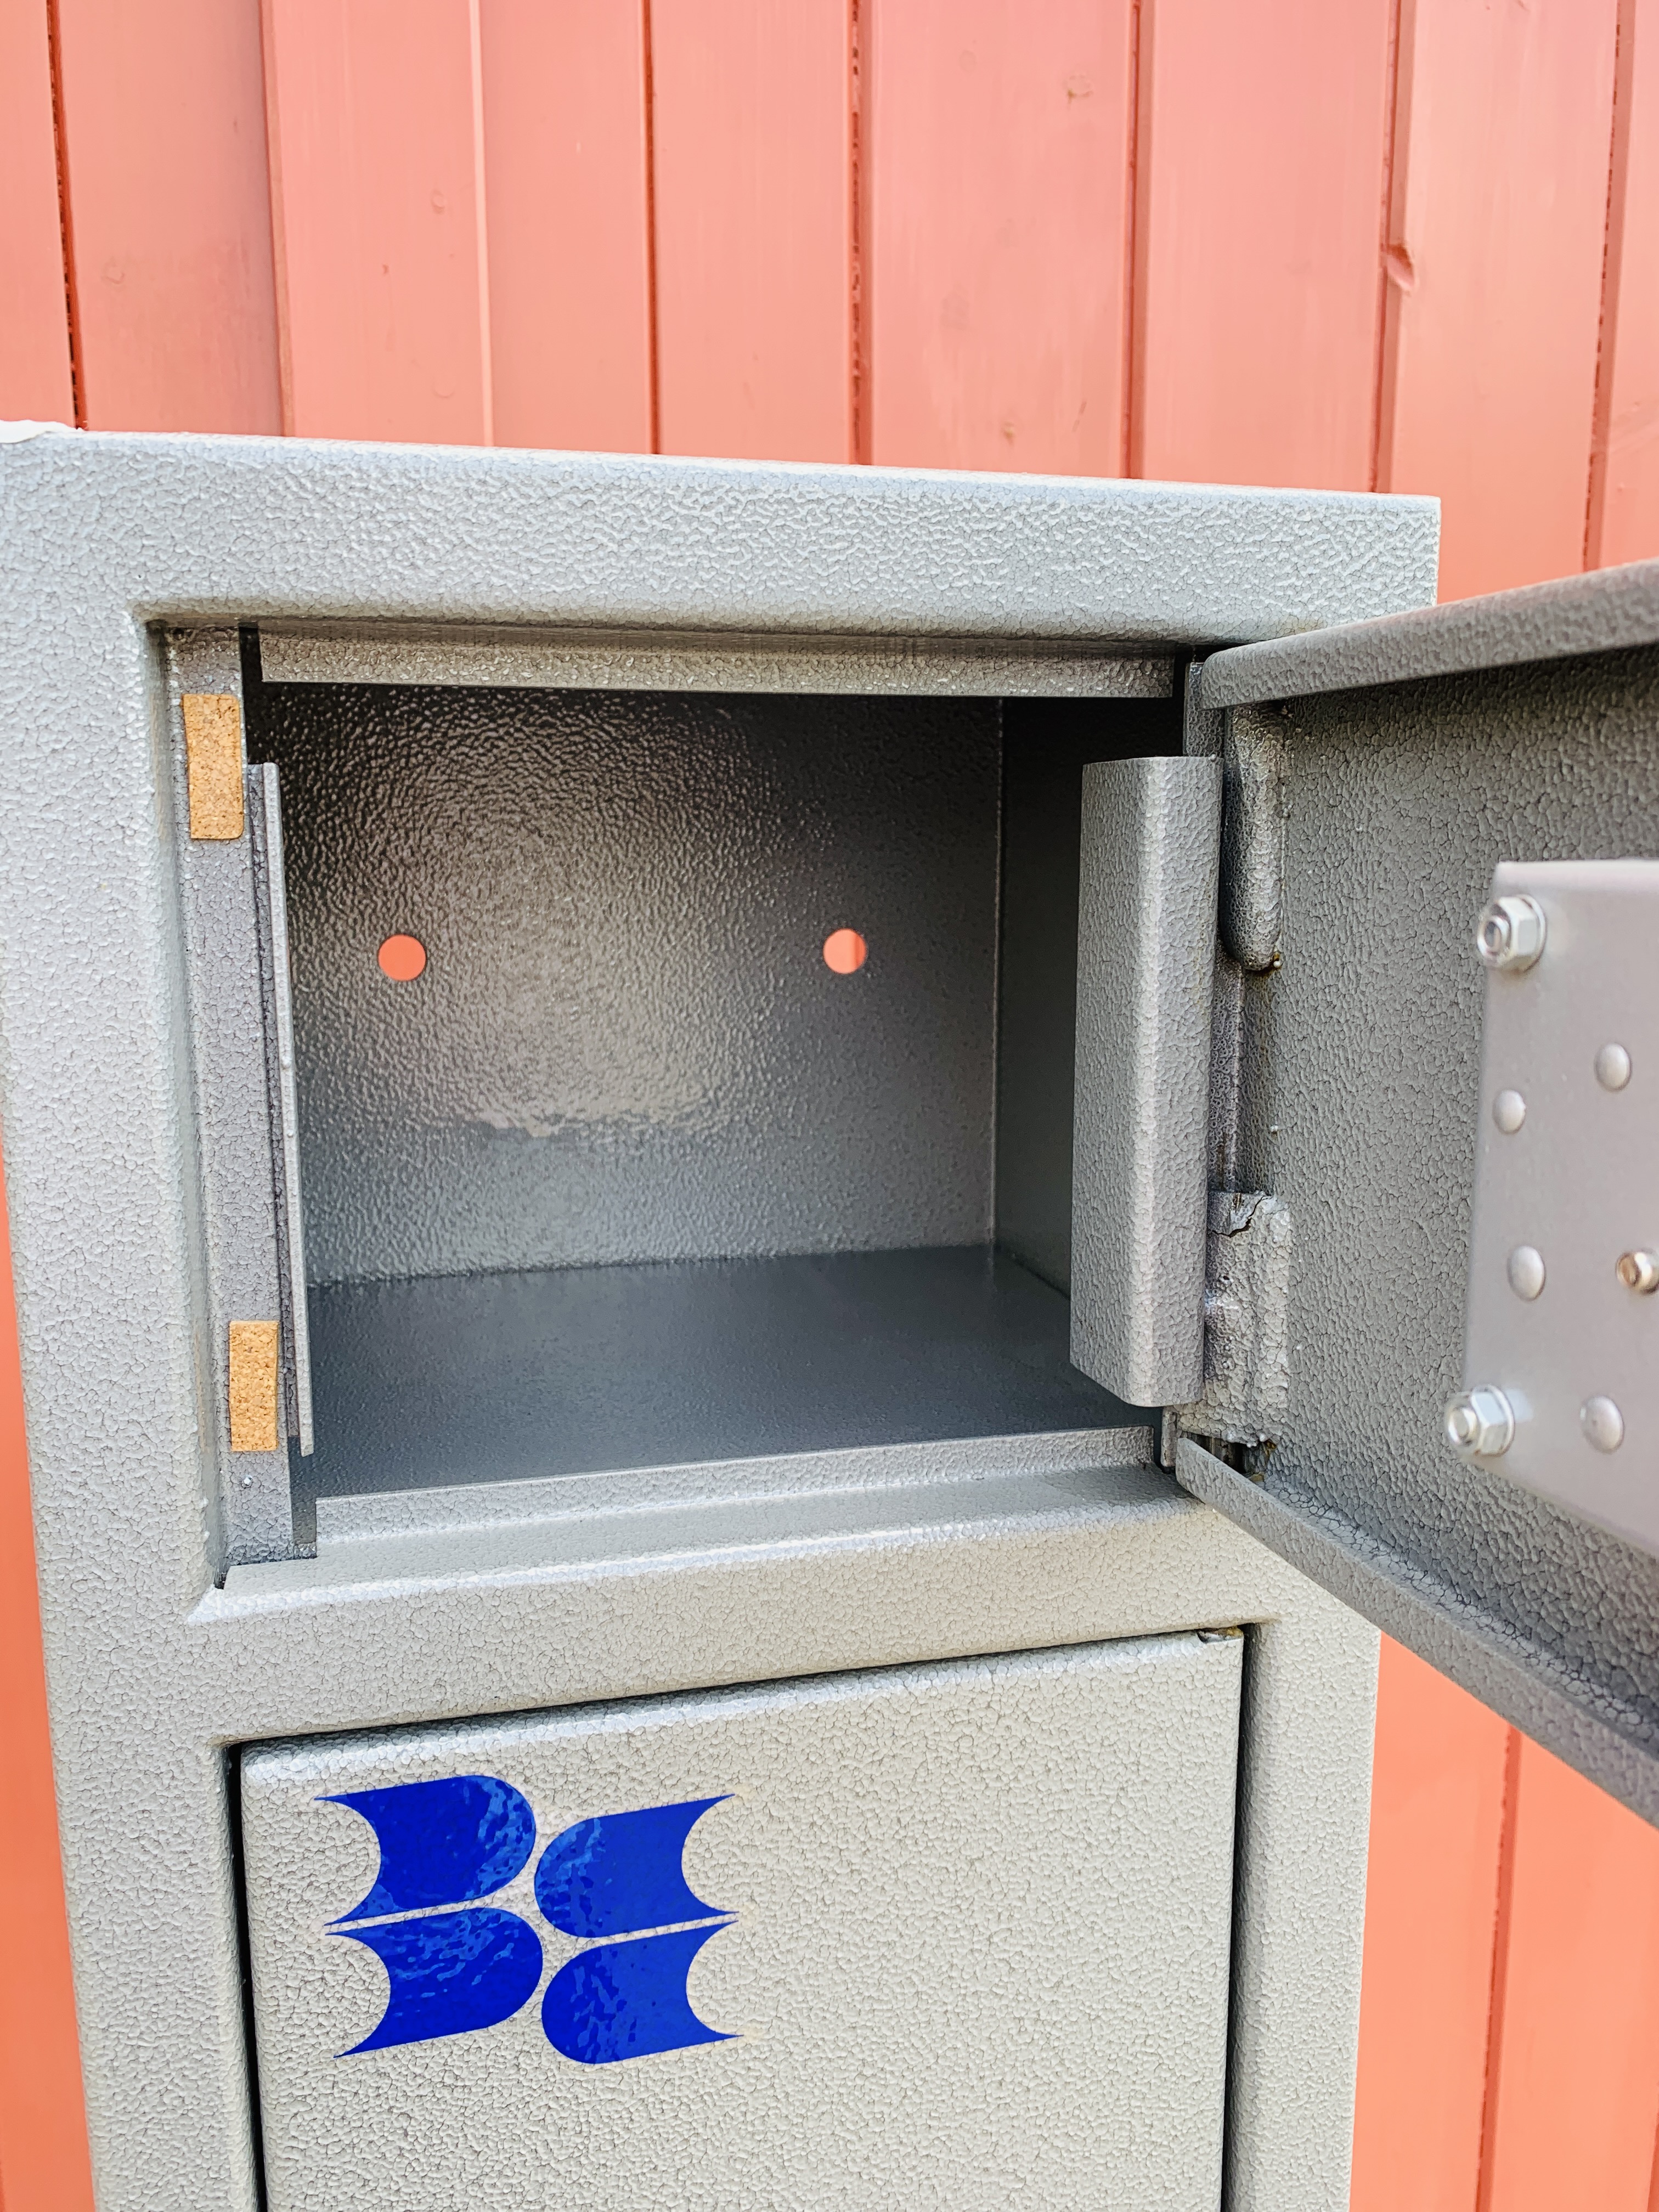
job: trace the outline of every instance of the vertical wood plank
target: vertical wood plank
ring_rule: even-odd
[[[0,239],[0,418],[74,421],[74,410],[46,8],[14,5],[0,9],[0,205],[5,210]]]
[[[58,0],[64,152],[76,264],[82,405],[89,426],[104,428],[273,433],[280,425],[258,0],[158,0],[141,9],[116,0]]]
[[[1659,2111],[1659,1834],[1536,1745],[1522,1739],[1515,1820],[1508,1945],[1491,2092],[1492,2105],[1481,2212],[1558,2212],[1567,2205],[1595,2206],[1596,2212],[1647,2212]]]
[[[1148,0],[1142,15],[1137,326],[1131,465],[1136,476],[1364,489],[1371,477],[1379,301],[1377,264],[1389,113],[1391,0],[1264,0],[1251,8],[1216,6],[1213,0]]]
[[[93,2196],[60,1859],[39,1609],[32,1512],[7,1220],[0,1194],[0,1886],[6,1899],[7,1931],[0,1981],[0,2181],[5,2212],[92,2212]]]
[[[1403,0],[1379,476],[1382,489],[1438,493],[1443,502],[1441,595],[1449,599],[1573,572],[1583,565],[1611,144],[1616,0],[1535,0],[1527,7],[1476,0]]]
[[[1601,566],[1659,556],[1659,8],[1653,0],[1620,0],[1613,180],[1609,205],[1607,271],[1587,565]]]
[[[483,0],[482,28],[495,439],[501,445],[647,452],[651,445],[650,316],[643,0]]]
[[[665,452],[843,462],[852,456],[849,142],[850,100],[848,0],[651,0],[660,440]]]
[[[1504,1815],[1506,1723],[1386,1637],[1380,1665],[1352,2199],[1353,2212],[1473,2212],[1480,2161],[1499,1849]]]
[[[476,444],[492,441],[481,131],[478,0],[265,0],[265,57],[284,374],[284,427],[295,434]]]
[[[1128,160],[1133,90],[1132,0],[1053,0],[1038,11],[1011,8],[1006,0],[866,0],[870,116],[866,196],[872,459],[890,464],[1114,475],[1122,471]]]

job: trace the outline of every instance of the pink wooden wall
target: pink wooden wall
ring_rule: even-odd
[[[1659,0],[0,0],[0,411],[95,425],[523,444],[1432,491],[1443,499],[1447,597],[1659,553]],[[1405,1653],[1388,1647],[1381,1686],[1353,2204],[1366,2212],[1650,2212],[1659,2108],[1659,1838]],[[75,2212],[89,2204],[27,1549],[26,1474],[10,1328],[0,1338],[1,1866],[15,1942],[0,1966],[0,2185],[6,2212]]]

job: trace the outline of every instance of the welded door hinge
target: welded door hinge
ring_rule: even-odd
[[[1249,1446],[1271,1442],[1279,1434],[1286,1410],[1289,1382],[1289,1292],[1292,1231],[1291,1212],[1280,1200],[1267,1194],[1211,1193],[1205,1317],[1205,1382],[1200,1397],[1177,1412],[1177,1427],[1185,1432]]]
[[[1263,973],[1278,966],[1283,922],[1284,828],[1288,803],[1287,749],[1284,715],[1278,708],[1247,706],[1221,710],[1204,708],[1199,702],[1200,662],[1188,671],[1184,748],[1188,755],[1218,757],[1223,762],[1224,784],[1218,918],[1220,941],[1227,955],[1247,973]]]

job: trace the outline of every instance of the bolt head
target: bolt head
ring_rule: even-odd
[[[1527,1109],[1525,1098],[1519,1091],[1507,1088],[1498,1093],[1493,1102],[1492,1118],[1500,1133],[1510,1135],[1516,1133],[1524,1123]]]
[[[1534,1246],[1523,1244],[1515,1248],[1509,1255],[1506,1271],[1510,1286],[1516,1295],[1524,1301],[1530,1302],[1539,1297],[1545,1287],[1546,1268],[1542,1255]]]
[[[1502,1391],[1485,1385],[1458,1395],[1446,1407],[1443,1427],[1448,1442],[1466,1460],[1499,1456],[1509,1449],[1515,1434],[1515,1417],[1509,1401]]]
[[[1527,895],[1510,895],[1493,899],[1483,909],[1477,926],[1476,947],[1480,958],[1491,969],[1517,973],[1533,966],[1544,951],[1547,933],[1546,915],[1537,902]]]
[[[1626,1087],[1630,1081],[1632,1071],[1631,1057],[1626,1048],[1615,1042],[1602,1046],[1595,1057],[1595,1070],[1598,1082],[1605,1090],[1616,1092]]]
[[[1603,1395],[1595,1395],[1584,1401],[1580,1411],[1581,1429],[1588,1442],[1598,1451],[1609,1454],[1618,1449],[1624,1440],[1625,1427],[1622,1413],[1615,1402]]]
[[[1650,1295],[1659,1289],[1659,1255],[1646,1250],[1632,1250],[1622,1254],[1615,1264],[1619,1279],[1627,1289],[1643,1295]]]

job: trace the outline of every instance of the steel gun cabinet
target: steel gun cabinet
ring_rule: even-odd
[[[1656,1028],[1646,869],[1659,800],[1659,579],[1642,569],[1435,611],[1432,501],[897,472],[46,432],[1,445],[0,1085],[61,1826],[99,2203],[115,2208],[1004,2204],[1315,2208],[1346,2198],[1376,1621],[1650,1814],[1659,1686],[1650,1297]]]

